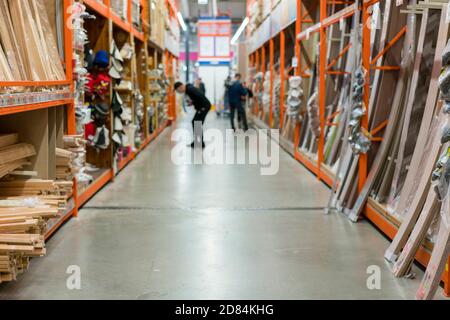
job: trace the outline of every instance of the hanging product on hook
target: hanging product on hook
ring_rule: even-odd
[[[366,113],[362,100],[363,100],[363,94],[365,82],[365,73],[361,68],[357,70],[356,69],[354,83],[352,87],[352,101],[353,107],[349,123],[349,128],[351,132],[348,140],[354,154],[367,153],[371,146],[371,142],[368,136],[368,133],[363,131],[361,127],[361,119]]]

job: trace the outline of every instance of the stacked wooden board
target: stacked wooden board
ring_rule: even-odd
[[[80,176],[85,175],[86,161],[86,140],[80,135],[65,135],[63,138],[64,151],[65,149],[66,153],[70,151],[71,155],[70,169],[71,175],[77,177],[77,181],[80,187],[84,188],[83,187],[87,186],[88,182]],[[73,179],[68,176],[62,180],[70,181]],[[65,172],[67,173],[67,169]]]
[[[19,134],[1,134],[0,139],[0,275],[0,282],[16,280],[17,276],[28,268],[30,258],[45,255],[44,237],[48,220],[56,217],[65,211],[67,199],[72,195],[73,181],[58,181],[38,179],[24,179],[24,177],[38,175],[38,172],[17,170],[27,165],[36,152],[34,146],[26,143],[19,143]],[[57,164],[64,165],[71,163],[60,159],[71,159],[71,151],[57,150]]]
[[[74,169],[73,162],[76,156],[74,152],[60,148],[56,148],[56,179],[59,180],[69,181],[73,180],[74,174]]]
[[[37,182],[33,184],[33,191],[15,192],[24,196],[2,196],[0,199],[0,282],[12,281],[17,279],[17,276],[28,268],[30,258],[44,256],[46,252],[45,250],[44,237],[46,230],[46,224],[49,219],[57,217],[64,209],[65,201],[62,201],[51,195],[42,195],[31,198],[25,195],[30,193],[35,194],[37,186],[42,186],[42,194],[48,193],[50,188],[50,183]],[[30,190],[32,185],[24,187],[26,183],[18,182],[0,182],[2,185],[1,189],[3,194],[10,194],[10,191],[18,188],[18,186],[23,186],[25,190]]]
[[[24,143],[20,143],[18,134],[12,133],[14,134],[0,134],[0,178],[1,178],[14,171],[28,164],[28,159],[36,154],[35,148],[32,145]]]
[[[45,7],[44,0],[0,0],[0,80],[5,81],[34,80],[61,80],[65,79],[65,75],[55,40],[47,14]]]
[[[28,268],[30,258],[45,256],[44,238],[48,221],[65,213],[67,200],[71,195],[73,185],[71,181],[59,181],[36,179],[19,179],[8,176],[0,180],[0,282],[16,280],[18,275]]]
[[[0,197],[6,197],[9,199],[20,199],[29,198],[33,199],[36,198],[40,202],[44,200],[48,203],[51,203],[55,205],[63,205],[62,209],[63,209],[67,199],[71,197],[72,193],[73,181],[59,181],[36,179],[9,179],[0,180]],[[53,199],[53,201],[49,200]]]

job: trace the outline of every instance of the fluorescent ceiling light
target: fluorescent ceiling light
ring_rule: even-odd
[[[207,5],[208,4],[208,0],[198,0],[198,4],[201,5]]]
[[[177,17],[179,21],[181,27],[183,31],[186,31],[187,29],[187,27],[184,20],[182,15],[181,12],[178,12],[177,15]]]
[[[241,35],[242,33],[245,29],[249,22],[249,18],[247,17],[246,17],[239,28],[236,32],[232,39],[231,40],[231,44],[234,45],[237,41]]]

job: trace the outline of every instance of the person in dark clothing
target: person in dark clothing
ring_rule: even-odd
[[[199,78],[195,81],[195,87],[199,89],[205,96],[206,94],[206,89],[205,85],[202,80],[203,79]]]
[[[201,80],[203,79],[199,78],[200,82],[200,88],[204,95],[206,95],[206,88],[205,83]]]
[[[224,110],[222,110],[226,113],[229,112],[229,89],[232,83],[231,78],[232,77],[228,76],[225,81],[224,84]]]
[[[201,90],[190,84],[184,84],[180,82],[176,82],[174,87],[176,91],[180,94],[186,94],[192,102],[193,105],[196,111],[196,113],[192,121],[193,131],[194,129],[194,141],[191,145],[193,148],[196,144],[196,140],[198,143],[201,141],[203,149],[205,146],[203,139],[203,131],[201,128],[201,132],[196,132],[195,127],[195,122],[200,122],[203,127],[207,115],[211,108],[211,103],[207,98],[201,91]]]
[[[247,91],[249,100],[250,98],[251,100],[254,96],[253,92],[250,88],[249,86],[248,88],[246,81],[245,83],[244,81],[243,86]]]
[[[230,116],[231,122],[231,126],[234,131],[236,130],[234,121],[235,119],[235,114],[237,110],[239,120],[243,122],[244,127],[244,131],[248,131],[248,126],[246,114],[243,104],[242,100],[246,101],[245,100],[247,95],[248,95],[248,91],[244,88],[240,81],[241,80],[241,76],[238,72],[235,76],[235,82],[230,86],[229,90]]]

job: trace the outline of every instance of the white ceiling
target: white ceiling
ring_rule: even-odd
[[[197,0],[180,0],[180,7],[184,18],[192,21],[196,21],[199,16],[213,16],[214,9],[214,3],[216,3],[218,12],[221,13],[226,13],[230,14],[233,20],[237,23],[241,22],[246,15],[246,0],[208,0],[208,5],[199,5]]]

